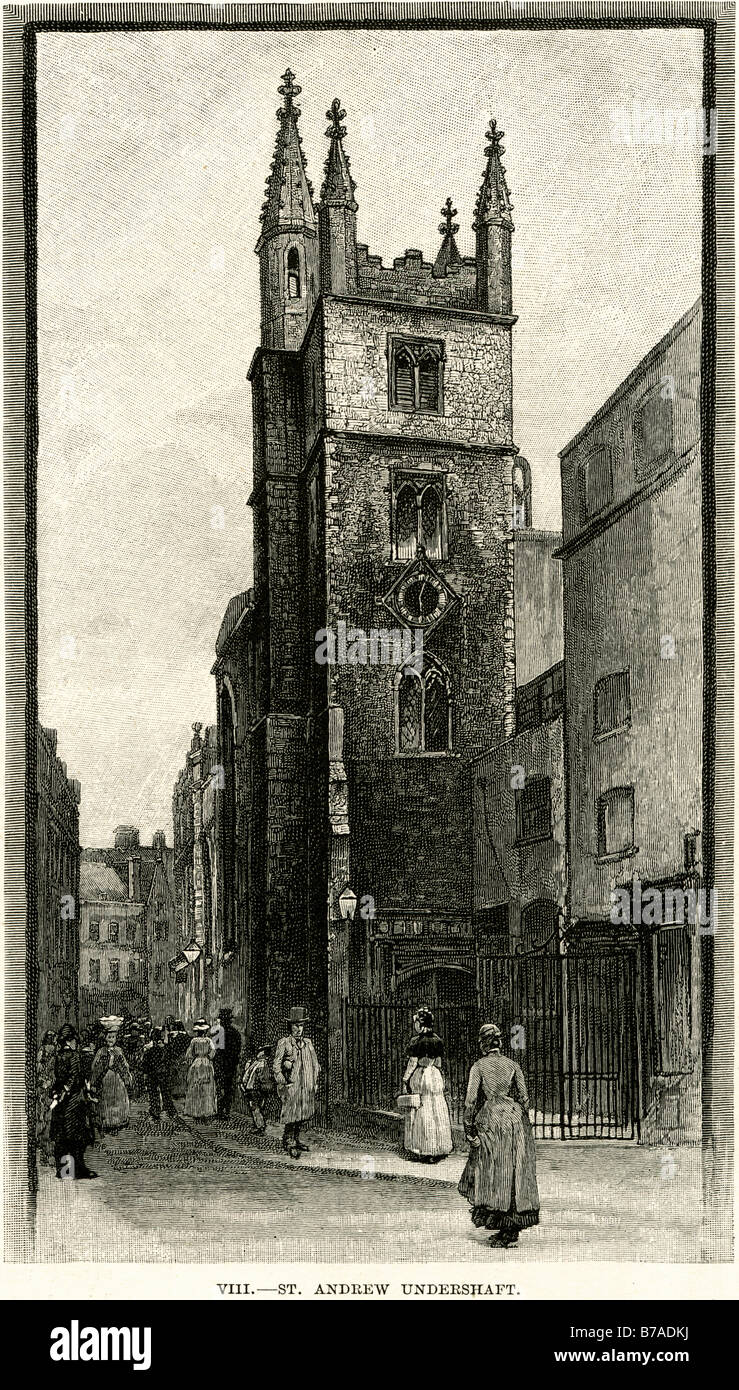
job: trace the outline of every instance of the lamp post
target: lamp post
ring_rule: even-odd
[[[347,882],[339,893],[333,897],[332,910],[329,921],[328,948],[329,997],[328,1002],[328,1033],[329,1107],[332,1100],[340,1101],[346,1098],[346,1087],[343,1062],[343,1012],[349,996],[349,955],[348,940],[358,900],[355,892]]]

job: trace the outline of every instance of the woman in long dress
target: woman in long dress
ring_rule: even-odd
[[[407,1153],[424,1162],[436,1162],[452,1152],[453,1145],[449,1112],[444,1093],[444,1080],[441,1070],[444,1054],[444,1042],[433,1030],[434,1015],[427,1009],[420,1009],[414,1016],[415,1036],[410,1046],[408,1063],[403,1079],[404,1090],[420,1098],[419,1106],[406,1112],[404,1144]]]
[[[215,1049],[209,1034],[210,1026],[207,1021],[201,1019],[193,1025],[195,1035],[189,1045],[184,1060],[188,1067],[186,1095],[182,1113],[202,1122],[215,1116],[217,1109],[216,1087],[213,1060]]]
[[[43,1036],[37,1055],[37,1123],[36,1130],[38,1151],[42,1162],[53,1164],[53,1147],[50,1135],[51,1112],[50,1105],[54,1088],[56,1055],[56,1034],[52,1031],[46,1031]]]
[[[91,1100],[78,1053],[79,1036],[73,1025],[64,1023],[58,1031],[54,1084],[50,1105],[51,1111],[50,1136],[53,1147],[57,1178],[92,1179],[97,1177],[97,1173],[88,1167],[85,1160],[85,1147],[94,1143],[95,1133]]]
[[[123,1052],[117,1044],[117,1031],[106,1034],[106,1043],[98,1051],[93,1062],[90,1080],[91,1087],[98,1097],[98,1123],[101,1129],[110,1133],[116,1133],[128,1125],[130,1116],[129,1090],[132,1084],[131,1072]]]
[[[480,1058],[471,1068],[465,1102],[464,1129],[472,1149],[457,1189],[472,1205],[471,1217],[474,1224],[500,1234],[491,1236],[491,1244],[505,1248],[518,1243],[519,1230],[538,1225],[540,1204],[536,1176],[535,1147],[528,1115],[529,1101],[524,1077],[519,1064],[501,1054],[501,1033],[495,1024],[485,1023],[479,1033]]]

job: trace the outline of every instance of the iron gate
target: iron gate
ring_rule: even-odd
[[[481,1021],[496,1021],[503,1031],[504,1051],[520,1063],[527,1082],[535,1132],[538,1138],[582,1139],[587,1138],[638,1139],[639,1107],[635,953],[625,950],[599,954],[492,956],[479,960],[479,1006],[439,1006],[435,1011],[435,1028],[444,1040],[446,1093],[453,1122],[461,1123],[469,1068],[478,1055],[477,1034]],[[343,1098],[356,1105],[393,1110],[406,1065],[412,1033],[411,1011],[406,1005],[343,1000]]]

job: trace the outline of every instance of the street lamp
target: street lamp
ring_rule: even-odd
[[[182,952],[189,964],[193,964],[201,954],[202,948],[193,937],[186,947],[184,947]]]
[[[357,896],[348,883],[343,889],[338,898],[340,913],[343,920],[353,920],[355,914],[357,903]]]

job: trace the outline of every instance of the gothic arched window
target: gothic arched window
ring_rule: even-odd
[[[432,658],[426,658],[421,674],[410,664],[397,673],[395,686],[396,710],[397,752],[402,753],[445,753],[451,749],[451,705],[448,680],[441,666]]]
[[[389,404],[392,409],[422,413],[443,413],[443,391],[444,343],[440,340],[429,340],[389,336],[388,345],[389,369]]]
[[[423,546],[430,559],[444,559],[445,532],[444,519],[445,475],[440,473],[411,475],[400,473],[394,475],[393,483],[394,501],[393,506],[394,522],[393,529],[394,559],[407,560],[415,557],[419,545]]]
[[[417,539],[417,505],[415,489],[410,485],[404,485],[398,493],[396,500],[396,558],[401,559],[412,559],[416,553]]]
[[[288,253],[287,262],[287,276],[288,298],[293,299],[301,298],[300,271],[299,253],[296,247],[291,247]]]

